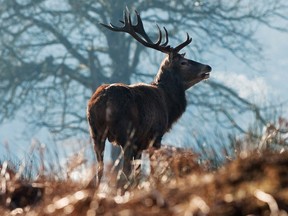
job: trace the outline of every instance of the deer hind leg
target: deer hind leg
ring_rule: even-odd
[[[104,167],[104,155],[105,143],[106,137],[104,132],[104,135],[100,136],[93,134],[92,138],[94,143],[93,148],[94,146],[94,150],[96,157],[98,166],[97,167],[97,178],[98,176],[97,185],[99,186],[101,179],[103,175]],[[96,176],[95,177],[96,179]]]
[[[102,141],[97,145],[94,144],[94,150],[96,155],[98,166],[98,171],[97,169],[98,177],[98,186],[100,182],[103,175],[104,167],[104,160],[103,162],[104,157],[104,153],[105,141],[103,143]]]

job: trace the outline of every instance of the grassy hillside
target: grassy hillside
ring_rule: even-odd
[[[241,154],[234,159],[230,159],[221,167],[214,169],[210,161],[203,161],[191,151],[172,148],[163,148],[156,151],[150,151],[150,167],[143,175],[138,168],[133,175],[134,177],[126,192],[115,189],[113,181],[114,177],[107,173],[106,180],[96,189],[87,185],[87,180],[85,176],[72,180],[68,174],[66,178],[58,178],[54,176],[41,175],[35,180],[25,180],[18,171],[13,170],[6,162],[1,165],[1,202],[0,209],[1,215],[136,215],[288,215],[288,151],[252,151],[245,154]]]

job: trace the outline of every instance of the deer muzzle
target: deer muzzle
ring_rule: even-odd
[[[210,73],[212,70],[212,69],[209,65],[205,65],[201,71],[199,75],[200,78],[203,79],[208,79],[210,75]]]

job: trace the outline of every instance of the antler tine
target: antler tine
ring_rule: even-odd
[[[131,19],[130,14],[127,8],[126,9],[124,12],[123,17],[124,21],[120,20],[118,21],[123,24],[125,25],[123,27],[119,27],[114,25],[112,23],[108,23],[110,24],[108,25],[101,23],[100,24],[105,27],[109,29],[109,30],[121,32],[129,32],[130,29],[129,26],[131,23]]]
[[[127,28],[123,21],[119,21],[125,25],[122,27],[118,27],[112,24],[113,23],[109,23],[109,25],[108,25],[101,23],[100,24],[105,27],[109,29],[110,30],[120,32],[125,31]]]
[[[168,37],[168,33],[165,27],[163,27],[163,28],[165,32],[165,42],[160,45],[162,46],[167,46],[169,40]]]
[[[138,11],[136,9],[135,12],[137,20],[137,24],[134,27],[135,32],[136,32],[142,36],[148,43],[153,43],[152,41],[147,34],[144,29],[144,26],[142,20]]]
[[[146,33],[144,29],[143,23],[141,19],[140,15],[136,9],[135,11],[137,18],[137,23],[134,27],[133,25],[135,31],[143,37],[147,42],[152,43],[153,43],[149,37]],[[168,34],[166,29],[164,26],[165,34],[165,38],[166,38],[165,42],[161,44],[162,40],[162,33],[160,28],[156,23],[156,25],[158,29],[159,34],[157,42],[156,41],[155,45],[162,46],[167,46],[168,42]]]
[[[161,44],[162,40],[162,32],[160,28],[156,23],[156,27],[157,25],[159,35],[157,40],[155,43],[153,42],[152,41],[146,33],[144,29],[144,26],[141,18],[140,15],[136,9],[135,12],[137,19],[137,24],[134,26],[133,27],[135,31],[136,32],[142,36],[147,42],[154,45],[154,46],[158,46],[158,48],[154,47],[151,47],[155,49],[156,49],[165,53],[169,53],[171,50],[170,46],[167,46],[169,40],[168,37],[168,33],[165,27],[163,27],[165,32],[165,42]]]
[[[133,28],[133,26],[131,16],[129,11],[127,7],[124,13],[124,17],[125,15],[124,21],[127,25],[128,26]]]
[[[159,45],[161,44],[162,38],[162,33],[160,28],[156,23],[156,27],[157,25],[159,35],[157,40],[155,44],[156,45],[160,46]]]
[[[192,39],[192,37],[191,39],[189,35],[187,32],[187,37],[186,41],[185,41],[173,49],[175,53],[177,53],[183,48],[189,44],[191,43]]]

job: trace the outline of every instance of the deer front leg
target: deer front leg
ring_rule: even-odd
[[[129,182],[130,177],[132,169],[131,161],[133,157],[133,151],[132,146],[125,146],[127,147],[123,149],[124,151],[123,162],[123,166],[122,171],[123,171],[120,175],[120,177],[117,182],[117,187],[125,190],[124,186]]]
[[[158,136],[155,140],[153,144],[153,146],[155,149],[159,149],[161,146],[161,144],[162,136]]]
[[[133,158],[133,150],[132,146],[128,146],[124,151],[124,155],[123,168],[123,172],[125,175],[128,180],[129,178],[131,173],[132,167],[131,162]]]

